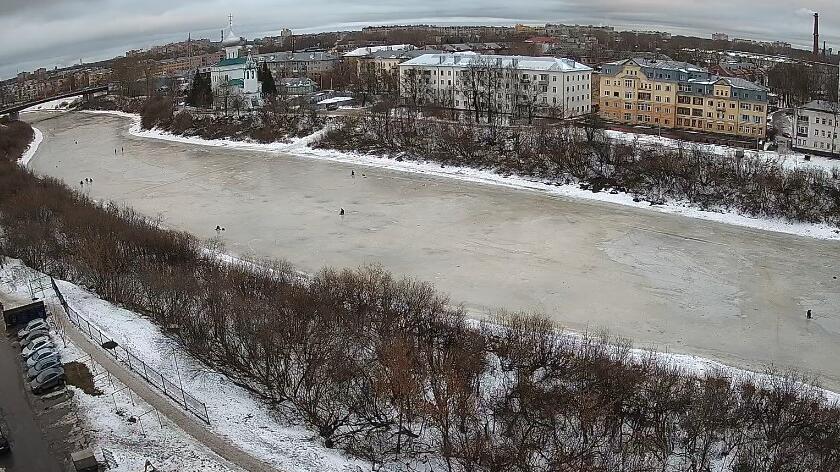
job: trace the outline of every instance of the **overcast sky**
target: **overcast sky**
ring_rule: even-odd
[[[388,23],[449,23],[512,24],[516,22],[604,24],[630,29],[657,29],[679,34],[707,35],[718,30],[738,37],[785,40],[807,48],[812,42],[812,20],[807,11],[821,11],[821,36],[836,50],[840,45],[840,11],[837,0],[532,0],[525,1],[495,0],[427,0],[416,2],[401,0],[310,0],[304,1],[272,0],[0,0],[0,78],[7,78],[22,70],[32,70],[40,66],[64,66],[80,60],[98,60],[120,55],[126,50],[186,38],[188,32],[197,37],[217,38],[219,29],[227,24],[227,14],[234,15],[234,31],[250,38],[272,34],[287,26],[298,33]]]

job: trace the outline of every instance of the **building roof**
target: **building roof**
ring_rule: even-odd
[[[712,76],[710,80],[691,79],[687,82],[700,85],[714,85],[723,82],[727,85],[737,88],[747,90],[761,92],[768,92],[769,89],[742,78],[734,77],[728,77]]]
[[[659,60],[640,57],[609,63],[611,65],[619,65],[623,66],[631,63],[643,67],[655,68],[683,72],[708,72],[706,69],[690,63],[686,62],[671,60]]]
[[[377,51],[367,56],[371,58],[386,59],[412,59],[427,54],[431,54],[442,53],[442,51],[425,49],[424,50],[414,49],[412,50],[389,50]]]
[[[315,85],[315,82],[311,79],[305,77],[301,78],[282,78],[278,81],[282,86],[289,87],[306,87]]]
[[[380,51],[392,51],[413,49],[414,46],[407,44],[400,44],[398,45],[387,45],[379,46],[361,47],[353,50],[344,54],[344,57],[360,57],[365,56],[372,53]]]
[[[719,77],[718,79],[725,82],[729,85],[733,87],[748,90],[764,92],[769,92],[768,88],[755,83],[745,79],[738,77]]]
[[[823,100],[814,100],[809,102],[802,106],[803,109],[825,112],[830,113],[834,113],[838,110],[840,110],[840,103],[835,103]]]
[[[228,81],[228,85],[232,87],[244,87],[244,80],[242,79],[231,79]]]
[[[271,62],[286,62],[325,61],[334,61],[338,59],[337,55],[322,51],[318,51],[314,52],[280,52],[260,54],[256,56],[261,60]]]
[[[474,53],[445,53],[443,54],[425,54],[405,62],[400,66],[426,66],[449,67],[463,67],[473,64],[480,64],[485,61],[494,62],[502,67],[510,67],[514,64],[517,69],[559,72],[591,72],[592,68],[568,58],[521,56],[489,55],[482,55]]]
[[[243,64],[247,61],[247,58],[243,57],[239,57],[237,58],[227,59],[223,59],[219,61],[216,65],[217,66],[225,66]]]

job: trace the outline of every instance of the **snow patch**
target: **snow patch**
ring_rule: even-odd
[[[73,96],[75,97],[62,98],[50,101],[24,109],[19,113],[26,113],[42,111],[66,111],[69,107],[72,104],[79,100],[82,96]]]
[[[335,97],[327,99],[317,102],[318,105],[323,105],[341,103],[352,101],[354,99],[351,97],[347,97],[341,96],[339,97]]]
[[[33,133],[33,139],[26,150],[17,161],[20,166],[26,167],[31,160],[34,156],[43,140],[43,134],[38,128],[32,127]]]

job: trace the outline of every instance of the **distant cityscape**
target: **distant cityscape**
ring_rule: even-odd
[[[502,67],[515,67],[523,78],[495,99],[506,103],[486,104],[505,113],[569,118],[597,111],[605,120],[622,125],[649,126],[761,139],[767,135],[767,116],[772,107],[836,100],[836,88],[832,84],[840,54],[819,39],[818,16],[814,15],[814,50],[800,50],[783,41],[758,41],[714,31],[706,38],[679,36],[663,31],[621,31],[609,26],[549,24],[540,25],[482,26],[391,25],[363,27],[359,30],[302,34],[284,28],[279,35],[248,40],[235,34],[232,21],[217,39],[188,37],[182,41],[126,52],[124,56],[105,61],[52,70],[40,68],[0,83],[0,106],[30,101],[89,86],[121,84],[123,95],[138,96],[167,92],[184,95],[196,77],[203,76],[212,85],[212,108],[227,110],[232,97],[237,97],[237,107],[254,108],[261,106],[261,69],[267,69],[283,95],[299,97],[319,93],[329,98],[336,88],[372,96],[397,95],[402,101],[465,110],[482,106],[467,99],[463,85],[470,64],[479,57],[501,61]],[[810,84],[806,94],[796,94],[788,71],[792,66],[804,71]],[[417,91],[417,76],[422,77],[424,91]],[[792,143],[806,146],[804,138]],[[461,57],[477,55],[468,61]]]

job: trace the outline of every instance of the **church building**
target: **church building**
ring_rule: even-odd
[[[258,63],[250,55],[244,56],[243,52],[244,40],[232,31],[232,19],[230,19],[228,35],[221,44],[225,51],[225,57],[216,64],[211,67],[211,88],[214,98],[214,106],[218,109],[238,109],[247,110],[259,107],[262,103],[261,94],[261,84],[257,77]]]

